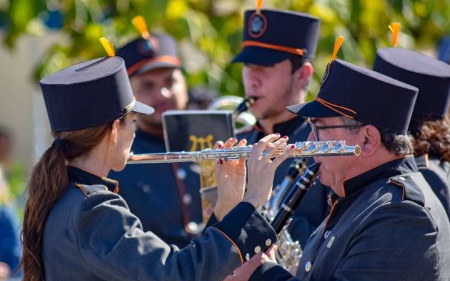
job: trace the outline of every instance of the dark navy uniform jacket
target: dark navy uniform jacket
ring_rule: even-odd
[[[416,158],[417,167],[424,177],[442,204],[447,213],[450,220],[450,163],[441,160],[433,155],[423,155]]]
[[[298,240],[303,248],[309,237],[320,224],[328,213],[329,209],[327,202],[327,197],[330,192],[330,188],[321,185],[317,180],[305,196],[294,215],[289,227],[289,231],[294,240]],[[275,124],[273,129],[274,133],[280,133],[282,136],[287,135],[290,143],[301,141],[306,141],[310,132],[310,128],[305,118],[298,116],[284,123]],[[267,134],[256,124],[250,131],[240,133],[237,135],[238,139],[247,139],[248,144],[254,144]],[[281,183],[286,175],[290,165],[294,159],[290,158],[282,163],[277,169],[274,179],[274,188]]]
[[[20,262],[21,254],[21,244],[19,234],[19,227],[16,221],[15,217],[10,209],[6,206],[0,205],[0,262],[6,263],[9,267],[12,272],[17,268]],[[21,270],[20,272],[14,273],[12,277],[17,277],[22,276]]]
[[[143,164],[129,165],[121,172],[111,172],[109,177],[120,182],[120,189],[119,193],[126,201],[132,213],[136,215],[142,223],[144,231],[151,231],[168,244],[174,244],[180,247],[185,247],[194,236],[185,231],[185,225],[192,221],[198,223],[202,223],[202,214],[200,194],[200,175],[194,170],[199,166],[194,163],[180,163],[178,164]],[[146,153],[165,152],[166,150],[163,138],[137,130],[135,139],[131,151],[136,154]]]
[[[131,213],[124,199],[116,193],[118,188],[118,182],[105,178],[101,178],[73,167],[68,167],[69,183],[66,192],[53,207],[45,223],[42,247],[42,257],[46,281],[95,281],[106,280],[110,281],[163,280],[179,281],[184,280],[214,281],[221,280],[242,264],[246,255],[255,256],[255,249],[266,250],[276,239],[275,232],[251,204],[243,202],[239,204],[224,217],[222,221],[208,227],[203,234],[192,240],[189,245],[182,249],[168,245],[152,232],[145,232],[139,219]]]
[[[279,266],[272,263],[266,263],[255,272],[251,280],[306,280],[324,281],[328,280],[357,281],[401,280],[418,281],[450,281],[450,225],[443,207],[417,168],[413,157],[409,156],[389,162],[349,180],[344,183],[345,197],[332,196],[333,206],[330,214],[313,234],[304,250],[295,278]]]

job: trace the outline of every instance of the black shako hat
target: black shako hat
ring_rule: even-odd
[[[233,63],[239,62],[267,66],[278,63],[288,58],[293,55],[297,55],[307,59],[314,59],[318,40],[320,23],[319,19],[307,14],[289,11],[265,9],[261,9],[258,13],[257,10],[247,10],[245,14],[243,39],[241,52],[234,58]]]
[[[377,128],[401,134],[406,134],[416,99],[418,90],[417,88],[371,70],[366,69],[340,60],[335,60],[328,66],[323,78],[321,88],[316,99],[310,102],[286,107],[289,111],[301,116],[317,118],[338,117],[342,116],[359,121],[365,124],[370,124],[376,126]]]
[[[161,33],[150,34],[149,39],[141,38],[136,39],[130,42],[121,48],[117,50],[117,56],[122,57],[125,61],[127,72],[130,77],[139,74],[158,68],[180,68],[181,63],[177,55],[177,49],[175,40],[169,35]]]
[[[154,112],[153,108],[136,101],[133,95],[123,59],[119,57],[107,57],[87,61],[66,68],[42,79],[40,83],[52,131],[70,131],[79,130],[102,125],[122,117],[130,111],[148,115]]]
[[[378,72],[419,88],[419,93],[414,108],[409,130],[414,133],[418,131],[423,121],[437,120],[445,116],[449,107],[450,87],[450,66],[433,58],[410,50],[398,48],[384,48],[377,51],[377,55],[374,65],[374,70]]]

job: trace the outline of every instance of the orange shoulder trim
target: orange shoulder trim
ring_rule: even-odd
[[[76,186],[87,196],[88,196],[85,190],[82,186],[81,184],[77,183],[75,183]]]

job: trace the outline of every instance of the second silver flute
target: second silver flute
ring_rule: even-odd
[[[234,160],[242,158],[247,158],[251,155],[252,147],[250,144],[249,146],[238,147],[234,147],[230,149],[207,149],[199,151],[189,152],[173,152],[163,153],[141,154],[131,154],[128,160],[127,164],[142,164],[165,163],[188,162],[197,162],[202,161],[223,159],[226,160]],[[361,151],[360,145],[347,146],[344,141],[306,141],[295,143],[295,152],[290,156],[291,158],[298,157],[336,156],[359,156]],[[281,149],[274,152],[272,156],[273,158],[285,152],[287,149]]]

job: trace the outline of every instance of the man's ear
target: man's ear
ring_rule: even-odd
[[[364,156],[371,156],[375,154],[379,149],[382,146],[381,135],[379,131],[375,126],[371,125],[366,125],[361,128],[360,132],[361,142],[361,154]]]
[[[293,75],[294,79],[294,84],[295,88],[300,89],[304,89],[309,83],[314,71],[314,69],[311,63],[309,62],[305,62],[300,68],[295,71]]]

